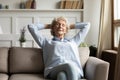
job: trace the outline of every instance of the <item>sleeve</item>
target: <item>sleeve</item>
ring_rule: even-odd
[[[80,29],[80,30],[72,39],[73,43],[74,41],[79,47],[80,44],[85,38],[90,28],[90,23],[88,22],[80,22],[75,24],[75,29]]]
[[[34,39],[41,48],[43,48],[46,38],[43,36],[41,36],[43,35],[39,33],[39,30],[45,29],[43,28],[45,27],[44,24],[29,24],[28,27],[28,29]]]

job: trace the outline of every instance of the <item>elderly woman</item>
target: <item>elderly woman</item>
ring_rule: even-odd
[[[45,68],[44,73],[45,78],[48,78],[54,80],[77,80],[82,79],[80,78],[84,76],[83,73],[83,72],[79,58],[78,47],[81,42],[82,41],[83,41],[89,30],[90,26],[90,24],[88,23],[81,22],[74,24],[70,24],[72,25],[68,26],[68,22],[66,18],[62,17],[56,17],[58,18],[54,18],[50,26],[45,24],[29,24],[28,27],[29,30],[34,39],[37,43],[43,50],[43,56]],[[65,36],[65,35],[68,31],[69,27],[70,28],[80,29],[80,30],[74,37],[70,39],[66,39]],[[40,34],[39,31],[39,30],[46,29],[44,28],[49,28],[51,29],[51,33],[53,36],[53,38],[52,39],[48,39]]]

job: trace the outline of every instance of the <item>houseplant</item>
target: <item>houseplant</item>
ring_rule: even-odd
[[[20,36],[19,40],[20,44],[21,47],[25,47],[26,41],[26,39],[25,34],[26,30],[24,26],[20,31]]]

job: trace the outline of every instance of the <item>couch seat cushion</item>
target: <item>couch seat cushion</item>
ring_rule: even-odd
[[[8,76],[9,75],[5,74],[0,73],[0,80],[8,80]]]
[[[10,80],[47,80],[49,79],[44,79],[43,75],[39,74],[12,74],[9,79]]]
[[[10,80],[52,80],[50,79],[45,79],[42,74],[12,74],[9,79]],[[79,79],[82,80],[88,80],[86,79]]]
[[[7,73],[8,71],[8,54],[9,48],[1,47],[0,50],[0,72]]]
[[[9,57],[10,61],[9,59],[10,63],[9,61],[10,67],[10,73],[43,73],[44,68],[42,54],[42,50],[37,48],[26,48],[14,47],[10,49],[10,59]]]

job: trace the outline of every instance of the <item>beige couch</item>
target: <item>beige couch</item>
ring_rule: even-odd
[[[3,47],[5,48],[0,48],[0,80],[46,80],[48,79],[44,79],[43,73],[44,69],[44,65],[42,55],[42,50],[38,48],[23,48],[17,47],[7,48]],[[85,74],[85,78],[88,80],[107,80],[108,75],[109,63],[94,57],[89,57],[89,48],[87,47],[81,47],[80,49],[79,47],[80,58],[81,56],[81,61]]]

